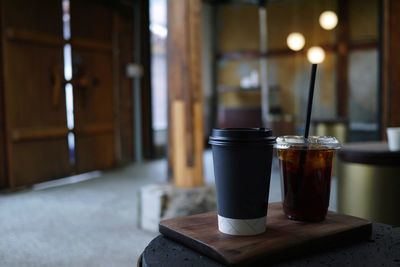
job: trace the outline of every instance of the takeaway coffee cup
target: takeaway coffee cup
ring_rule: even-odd
[[[212,146],[215,178],[217,194],[218,220],[218,227],[220,232],[232,235],[256,235],[265,232],[271,169],[273,148],[275,140],[270,129],[260,128],[226,128],[224,129],[213,129],[209,142]]]

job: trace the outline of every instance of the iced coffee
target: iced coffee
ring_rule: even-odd
[[[332,167],[335,151],[341,146],[336,138],[323,136],[312,136],[306,139],[301,136],[285,136],[277,138],[277,149],[280,166],[282,186],[283,209],[289,219],[304,221],[316,222],[323,221],[326,216],[329,204],[331,181]]]

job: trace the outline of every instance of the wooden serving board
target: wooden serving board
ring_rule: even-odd
[[[255,236],[233,236],[224,234],[218,231],[217,214],[212,212],[161,221],[159,227],[160,233],[205,255],[227,265],[244,265],[260,263],[270,263],[285,259],[332,247],[368,239],[372,231],[372,223],[366,220],[350,216],[329,212],[325,221],[318,223],[312,223],[300,222],[287,219],[283,213],[281,203],[269,204],[267,220],[267,228],[265,233]]]

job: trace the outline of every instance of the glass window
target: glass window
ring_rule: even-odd
[[[151,42],[151,57],[152,75],[151,79],[152,85],[152,102],[153,124],[153,129],[155,132],[155,140],[156,144],[161,142],[157,135],[157,131],[165,131],[167,128],[167,61],[166,52],[167,24],[167,0],[150,0],[150,20]]]

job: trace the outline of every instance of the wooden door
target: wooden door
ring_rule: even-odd
[[[113,59],[113,34],[114,8],[105,1],[72,1],[70,10],[71,18],[71,40],[72,48],[74,105],[76,152],[76,171],[81,172],[112,167],[116,161],[116,135],[115,112],[114,108],[116,83],[115,72],[118,66],[115,66]]]
[[[1,21],[0,72],[2,76],[0,87],[0,160],[5,166],[0,165],[0,188],[24,186],[87,171],[112,167],[118,162],[127,162],[133,160],[133,142],[134,138],[133,115],[132,79],[125,74],[126,65],[133,62],[133,33],[134,29],[133,12],[134,3],[130,1],[54,0],[28,1],[24,0],[0,0]],[[73,87],[74,117],[74,127],[67,127],[65,85]],[[72,45],[72,79],[64,80],[64,61],[68,62],[63,50],[65,45]],[[63,39],[63,7],[66,1],[70,4],[68,11],[70,16],[71,38]],[[69,149],[68,138],[73,133],[75,146]]]
[[[65,99],[63,87],[63,48],[62,25],[62,10],[60,1],[48,0],[35,1],[17,0],[2,0],[2,32],[4,92],[7,156],[9,187],[15,187],[32,184],[54,178],[68,175],[71,171],[67,141],[67,130],[65,106]]]

